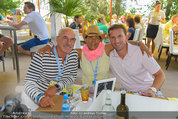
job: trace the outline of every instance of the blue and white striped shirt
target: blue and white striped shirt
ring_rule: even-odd
[[[54,54],[51,51],[51,55],[50,57],[47,51],[44,56],[36,54],[35,54],[32,60],[29,68],[25,79],[24,82],[24,87],[26,94],[30,96],[32,100],[34,100],[37,104],[40,100],[40,98],[38,102],[36,100],[36,98],[40,93],[44,93],[49,87],[50,81],[55,79],[58,74],[58,67],[56,59]],[[73,50],[69,53],[67,62],[62,73],[57,82],[60,87],[60,89],[66,88],[66,87],[71,85],[75,80],[77,76],[78,62],[78,55],[76,50]],[[61,67],[63,67],[64,63],[62,63],[62,58],[59,58],[60,66]]]

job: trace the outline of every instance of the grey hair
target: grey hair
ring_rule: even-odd
[[[61,28],[58,33],[59,36],[64,30],[72,30],[74,32],[72,28],[68,27],[63,27],[65,28]]]

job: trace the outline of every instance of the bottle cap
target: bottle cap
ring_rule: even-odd
[[[94,86],[96,84],[96,80],[94,80]]]
[[[121,90],[121,94],[126,94],[126,91],[125,90]]]
[[[64,94],[63,99],[66,100],[68,99],[68,94]]]

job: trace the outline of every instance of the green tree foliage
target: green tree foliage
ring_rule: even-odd
[[[126,1],[128,0],[113,0],[113,1],[112,5],[113,3],[112,8],[112,14],[117,14],[115,15],[120,16],[124,14],[125,14],[126,6]]]
[[[173,15],[178,13],[177,10],[178,12],[178,0],[160,0],[160,1],[162,4],[162,9],[165,13],[166,15],[166,20],[170,20],[172,16]],[[151,6],[147,6],[151,9],[154,9],[155,2],[153,2],[153,3]]]
[[[86,10],[85,14],[91,14],[91,16],[98,16],[100,14],[104,14],[107,20],[108,20],[108,19],[110,15],[110,0],[83,0],[85,1],[85,5],[87,10]],[[126,6],[125,8],[126,4],[126,1],[128,0],[112,0],[112,14],[117,14],[117,16],[121,16],[121,15],[125,14]]]
[[[164,9],[166,16],[166,20],[168,20],[173,16],[171,15],[178,14],[178,1],[176,0],[164,0],[165,5],[163,6],[166,6],[162,8]]]
[[[68,21],[69,17],[71,17],[76,15],[80,15],[84,12],[82,11],[85,11],[84,7],[84,3],[83,0],[50,0],[49,3],[52,7],[52,11],[51,14],[57,13],[61,13],[65,15],[64,20],[65,18],[65,23],[67,27],[69,26],[69,22]]]
[[[87,10],[86,10],[85,14],[89,12],[91,14],[94,16],[96,16],[100,14],[105,14],[103,15],[108,16],[110,11],[109,10],[109,5],[110,5],[107,0],[83,0],[85,1],[85,5]]]
[[[0,0],[0,12],[3,13],[7,13],[9,10],[18,8],[20,4],[20,1],[6,0]]]
[[[105,16],[105,19],[108,24],[110,21],[110,17],[109,16]]]

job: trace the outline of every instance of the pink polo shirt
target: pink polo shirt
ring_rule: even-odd
[[[110,65],[111,69],[115,75],[116,79],[119,80],[120,85],[121,83],[122,88],[129,90],[127,91],[132,91],[136,92],[140,91],[142,92],[148,89],[153,84],[154,78],[152,77],[153,75],[154,74],[160,70],[160,67],[153,57],[151,57],[149,58],[145,52],[144,57],[141,52],[140,47],[133,45],[132,45],[128,43],[128,55],[127,53],[123,60],[120,57],[117,53],[116,50],[113,50],[110,54]]]

